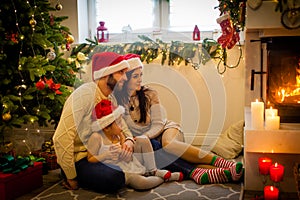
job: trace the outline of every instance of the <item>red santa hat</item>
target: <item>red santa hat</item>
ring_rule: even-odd
[[[112,123],[122,115],[125,111],[124,107],[120,106],[113,106],[111,101],[106,99],[105,99],[103,100],[102,100],[96,105],[94,110],[93,113],[93,119],[95,120],[92,124],[92,131],[99,131],[103,129]]]
[[[127,62],[122,55],[112,52],[100,52],[102,53],[97,53],[93,55],[92,60],[92,74],[93,80],[99,79],[100,78],[114,73],[121,70],[126,69],[130,66],[128,64]]]
[[[143,70],[143,63],[141,62],[140,55],[131,53],[127,53],[129,54],[124,55],[125,61],[126,59],[129,65],[129,67],[128,71],[134,70],[135,69],[139,67],[141,67]]]

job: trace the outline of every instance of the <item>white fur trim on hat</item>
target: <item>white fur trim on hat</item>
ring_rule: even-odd
[[[128,71],[134,70],[135,69],[139,67],[141,67],[143,70],[143,64],[140,59],[141,58],[136,57],[135,58],[131,58],[127,60],[128,64],[129,64],[129,68]]]
[[[112,123],[117,119],[125,112],[125,108],[122,106],[118,106],[111,114],[101,117],[103,118],[98,119],[92,123],[92,130],[93,132],[102,130],[103,129]]]
[[[127,61],[125,60],[124,60],[120,62],[114,65],[113,65],[106,67],[103,68],[97,71],[94,71],[93,78],[94,76],[94,80],[98,79],[105,76],[109,75],[121,70],[129,68],[129,65]]]

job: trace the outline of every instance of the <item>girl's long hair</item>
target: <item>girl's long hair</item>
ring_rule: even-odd
[[[127,89],[129,80],[132,78],[132,74],[134,71],[135,70],[131,70],[126,73],[128,80],[124,82],[124,84],[121,90],[114,90],[114,92],[113,93],[119,105],[123,105],[125,107],[129,104],[130,96]],[[148,89],[143,86],[140,87],[142,88],[138,91],[136,91],[136,93],[138,97],[139,102],[140,118],[138,122],[141,123],[145,123],[146,121],[147,111],[147,107],[149,100],[145,93],[146,90]]]

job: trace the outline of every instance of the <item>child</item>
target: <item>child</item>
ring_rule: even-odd
[[[107,100],[103,100],[95,106],[94,114],[96,119],[93,123],[93,130],[95,131],[88,140],[88,162],[101,162],[119,166],[125,174],[125,184],[135,189],[144,190],[153,188],[161,184],[165,181],[177,180],[178,181],[182,180],[183,176],[182,172],[176,172],[172,173],[167,170],[160,170],[156,168],[153,149],[152,148],[150,140],[145,136],[135,137],[134,154],[131,161],[120,160],[119,156],[121,152],[121,147],[122,133],[120,125],[121,116],[124,112],[123,106],[113,107],[111,101]]]

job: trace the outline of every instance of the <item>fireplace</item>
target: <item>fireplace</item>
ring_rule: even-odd
[[[300,36],[287,36],[285,37],[277,37],[265,38],[267,46],[267,58],[266,97],[266,101],[267,105],[272,106],[278,109],[278,113],[281,118],[281,123],[300,123]]]

